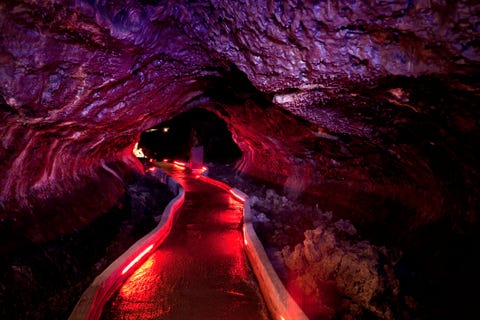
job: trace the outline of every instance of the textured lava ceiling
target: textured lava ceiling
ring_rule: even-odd
[[[422,230],[436,224],[463,234],[477,224],[479,205],[479,120],[480,4],[476,1],[228,1],[33,1],[1,1],[0,6],[0,181],[0,216],[2,233],[42,241],[79,227],[111,207],[124,191],[124,185],[141,167],[131,150],[142,132],[191,108],[200,107],[214,112],[226,122],[243,154],[238,169],[254,177],[283,186],[291,197],[315,202],[346,216],[384,242],[420,236]]]

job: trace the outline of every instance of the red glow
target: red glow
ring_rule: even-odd
[[[153,172],[157,169],[155,167],[151,167],[147,169],[148,170],[146,171]]]
[[[242,202],[245,202],[246,199],[241,195],[234,190],[235,189],[230,189],[230,193],[237,199]]]
[[[236,192],[235,191],[235,190],[228,185],[220,181],[212,179],[208,177],[200,175],[199,178],[206,182],[219,187],[226,191],[230,192],[234,197],[236,199],[243,203],[244,203],[246,199],[241,195]],[[244,240],[244,244],[248,246],[248,243],[245,236],[245,225],[243,230]]]
[[[164,160],[163,158],[163,162],[168,162],[169,160],[165,158]]]
[[[135,258],[123,269],[121,273],[122,275],[124,274],[134,265],[145,256],[148,252],[152,250],[154,246],[152,243],[151,245],[144,250]]]
[[[180,169],[184,169],[182,170],[186,169],[186,164],[185,162],[177,161],[175,161],[177,160],[173,161],[175,167],[179,168]]]
[[[246,227],[247,226],[243,225],[243,232],[244,244],[247,245],[248,245],[248,242],[246,238]]]
[[[187,193],[187,205],[182,208],[182,219],[178,219],[172,232],[173,237],[167,237],[160,247],[152,252],[143,265],[134,272],[123,285],[112,306],[120,311],[112,311],[129,319],[154,318],[185,318],[185,308],[177,307],[183,305],[190,306],[198,302],[201,307],[205,303],[195,295],[185,294],[182,285],[186,284],[187,288],[202,288],[204,283],[216,288],[215,302],[221,310],[214,315],[224,315],[238,310],[247,314],[253,313],[258,304],[251,288],[242,284],[253,276],[249,271],[247,257],[244,252],[242,232],[238,227],[242,222],[242,203],[236,200],[232,194],[227,194],[232,188],[220,182],[214,183],[224,188],[220,189],[200,182],[197,177],[203,180],[203,176],[185,174],[177,170],[169,170],[174,178],[181,180]],[[205,318],[206,313],[213,319],[224,318],[216,316],[211,317],[211,311],[202,307],[194,318]],[[203,222],[193,230],[190,226],[199,221]],[[202,204],[209,202],[208,208]],[[261,315],[265,310],[258,310]],[[209,182],[215,180],[205,178]],[[260,316],[252,318],[264,318]]]
[[[152,157],[151,159],[150,157],[149,162],[152,163],[153,161]]]
[[[220,181],[212,179],[208,177],[204,176],[200,176],[200,178],[204,181],[221,188],[226,191],[228,191],[232,188],[231,187],[224,183]]]
[[[207,167],[203,166],[201,168],[197,169],[192,169],[192,172],[196,178],[199,178],[197,177],[207,171]]]
[[[138,286],[132,286],[133,281],[128,281],[121,287],[120,294],[125,298],[130,299],[135,297],[146,293],[145,287],[138,288]],[[139,278],[144,277],[148,274],[149,270],[155,262],[156,256],[154,252],[132,275],[130,279],[135,279]]]

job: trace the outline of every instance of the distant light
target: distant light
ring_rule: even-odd
[[[124,274],[134,265],[141,259],[150,251],[153,249],[153,244],[152,244],[144,250],[134,259],[123,269],[121,273],[122,275]]]
[[[174,166],[183,170],[187,169],[186,168],[186,164],[185,162],[177,161],[172,162],[174,163]]]
[[[137,142],[134,147],[133,152],[134,155],[138,158],[145,158],[145,156],[142,149],[138,147],[138,142]]]
[[[153,129],[149,129],[144,132],[154,132],[159,130],[156,128],[151,128]]]
[[[168,159],[164,158],[166,159],[163,159],[163,162],[168,162]]]
[[[167,133],[169,131],[169,127],[165,127],[162,129],[164,133]]]
[[[147,169],[148,170],[146,171],[153,172],[157,169],[155,167],[151,167]]]

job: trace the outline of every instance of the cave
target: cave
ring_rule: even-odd
[[[305,296],[303,306],[313,320],[321,308],[332,319],[470,319],[476,315],[480,243],[479,214],[480,174],[478,150],[480,143],[480,5],[474,0],[432,1],[332,1],[158,1],[136,0],[114,1],[92,0],[53,1],[7,0],[0,4],[0,203],[0,307],[1,319],[67,318],[79,296],[98,273],[153,225],[155,216],[173,195],[144,172],[146,167],[132,152],[137,143],[154,161],[177,157],[187,162],[194,135],[204,147],[209,176],[231,184],[254,198],[255,227],[283,279],[288,279],[294,292]],[[131,230],[128,242],[112,245],[124,230]],[[88,253],[96,236],[103,247]]]
[[[148,129],[141,134],[138,146],[144,153],[145,157],[163,161],[165,159],[174,159],[186,161],[190,161],[190,153],[193,146],[197,145],[203,147],[204,151],[203,161],[208,163],[223,164],[234,164],[241,156],[241,151],[232,139],[231,133],[228,129],[226,123],[217,116],[213,112],[197,108],[189,110],[170,120]]]

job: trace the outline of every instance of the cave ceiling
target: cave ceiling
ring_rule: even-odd
[[[293,198],[307,191],[313,198],[322,196],[347,211],[356,210],[361,215],[377,210],[386,211],[385,202],[396,203],[417,218],[408,224],[414,226],[450,215],[461,215],[464,221],[475,221],[478,210],[478,158],[474,148],[479,143],[478,80],[479,60],[480,3],[474,1],[187,1],[1,1],[0,6],[0,110],[2,144],[0,148],[0,214],[4,220],[18,217],[20,230],[65,217],[63,198],[76,209],[69,216],[71,226],[89,221],[92,208],[100,212],[116,201],[131,170],[141,170],[131,151],[141,132],[194,107],[202,107],[213,111],[226,121],[244,156],[236,168],[252,175],[284,186]],[[91,195],[100,182],[112,188],[108,195]],[[82,200],[87,192],[99,206],[87,205]],[[28,236],[42,234],[37,227]],[[44,203],[50,201],[57,204],[53,209]]]

